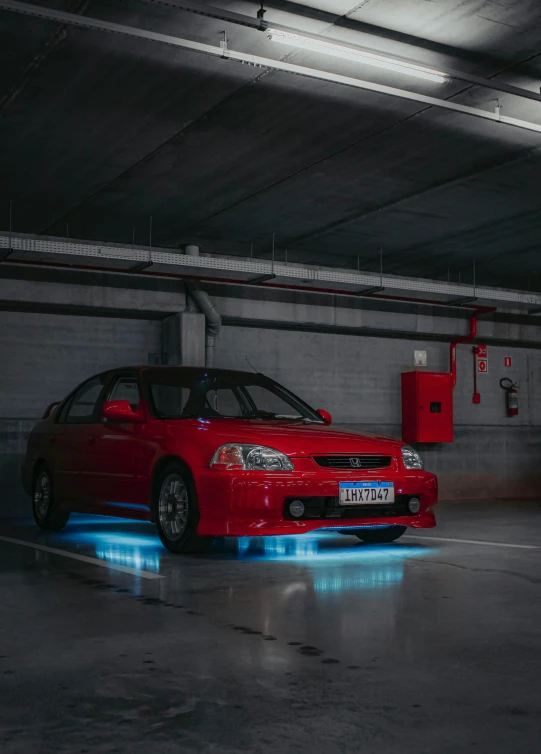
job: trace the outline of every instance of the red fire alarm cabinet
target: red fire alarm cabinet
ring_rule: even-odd
[[[453,442],[453,394],[452,375],[448,373],[413,371],[402,373],[402,439],[408,443],[426,443]]]

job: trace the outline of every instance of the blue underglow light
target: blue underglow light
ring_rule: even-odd
[[[63,531],[63,535],[85,530],[89,527],[92,529],[99,527],[115,529],[120,526],[132,526],[135,524],[146,524],[139,519],[133,519],[122,516],[115,516],[111,515],[106,516],[90,514],[82,514],[72,513],[69,520],[68,527]],[[27,522],[27,526],[35,526],[34,522]]]
[[[115,547],[138,548],[156,548],[160,543],[158,537],[153,535],[143,536],[121,532],[115,533],[102,533],[98,532],[94,534],[86,534],[83,540],[94,543],[97,545],[106,545]]]
[[[240,538],[237,540],[237,544],[238,552],[239,556],[243,557],[246,553],[249,547],[251,539],[247,538]]]
[[[356,530],[364,530],[387,529],[392,525],[379,524],[381,525],[366,525],[344,526],[338,526],[334,527],[330,526],[319,529],[318,531],[335,531],[333,530],[343,531],[352,530],[352,532]]]
[[[124,509],[136,511],[141,511],[149,513],[149,506],[141,504],[128,503],[122,502],[109,502],[105,505],[121,509]]]
[[[371,591],[396,588],[403,582],[406,564],[409,559],[434,555],[438,549],[424,546],[394,543],[379,545],[369,545],[349,538],[338,536],[332,532],[323,533],[319,532],[306,535],[294,535],[270,537],[244,537],[237,540],[237,559],[247,561],[271,561],[302,565],[303,581],[311,582],[315,593],[323,596],[344,591]],[[223,547],[226,554],[228,549],[227,540]],[[214,552],[218,555],[218,547]]]
[[[130,549],[111,546],[102,548],[96,547],[96,557],[111,563],[127,566],[140,570],[147,570],[159,572],[160,568],[160,557],[158,553],[149,553],[138,548]]]
[[[354,536],[342,536],[334,531],[278,536],[258,536],[235,538],[217,538],[212,550],[204,558],[210,562],[222,559],[241,561],[250,569],[250,562],[288,563],[287,569],[274,568],[273,572],[287,583],[301,582],[321,599],[333,600],[333,594],[344,591],[389,589],[398,588],[404,578],[408,561],[434,555],[438,550],[423,544],[403,544],[399,542],[377,545],[362,543]],[[66,543],[77,552],[94,555],[105,562],[159,573],[164,564],[175,571],[183,572],[183,559],[171,558],[163,547],[152,524],[108,517],[74,515],[67,530],[54,536],[54,544]]]
[[[245,560],[269,560],[310,562],[314,564],[331,561],[356,563],[360,565],[368,563],[386,564],[403,561],[413,557],[420,557],[434,554],[437,550],[419,545],[408,545],[396,544],[374,545],[363,544],[337,536],[331,532],[326,533],[264,537],[246,537],[237,539],[237,558]]]
[[[73,515],[73,524],[58,536],[58,542],[68,543],[80,552],[87,550],[97,558],[113,564],[128,566],[135,569],[159,572],[161,557],[166,554],[153,526],[149,523],[109,517]]]
[[[400,567],[374,568],[364,569],[354,574],[346,573],[345,574],[339,573],[331,575],[325,575],[314,579],[314,589],[318,592],[329,592],[355,590],[370,589],[379,589],[401,583],[403,580],[403,567],[401,563]]]

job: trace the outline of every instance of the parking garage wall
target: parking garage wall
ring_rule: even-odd
[[[217,341],[215,362],[218,367],[248,369],[247,360],[315,405],[331,410],[336,425],[401,437],[400,372],[413,369],[413,350],[427,350],[429,371],[448,371],[449,339],[468,330],[465,314],[436,316],[425,307],[405,307],[402,312],[382,310],[382,303],[325,297],[319,302],[313,295],[279,294],[237,288],[227,292],[207,286],[226,323]],[[53,300],[65,306],[84,305],[86,314],[19,311],[0,311],[0,480],[3,492],[0,507],[0,516],[29,515],[29,504],[20,486],[20,471],[29,431],[49,403],[59,399],[86,377],[101,370],[132,363],[147,363],[150,355],[159,356],[164,346],[160,318],[185,309],[185,299],[176,286],[164,291],[80,285],[5,280],[8,307],[51,306]],[[479,322],[480,338],[506,340],[510,345],[490,345],[488,375],[479,375],[480,405],[472,405],[473,360],[469,344],[458,347],[458,382],[455,392],[455,443],[421,447],[427,468],[439,474],[442,499],[541,497],[541,400],[541,356],[539,331],[536,325],[488,320]],[[520,382],[520,413],[508,419],[499,379],[505,376]],[[504,356],[512,356],[512,369],[503,367]],[[104,313],[114,306],[123,308],[114,315]],[[338,331],[351,329],[352,335]]]
[[[413,369],[413,350],[418,349],[427,351],[429,371],[449,371],[449,344],[417,339],[412,332],[412,340],[306,332],[298,332],[237,326],[223,328],[217,347],[216,364],[228,368],[246,369],[246,358],[262,372],[291,388],[312,405],[330,410],[337,426],[381,433],[396,437],[401,437],[401,404],[400,373]],[[489,347],[489,373],[478,375],[478,388],[481,394],[481,404],[472,404],[473,380],[473,362],[471,345],[458,346],[458,379],[454,394],[455,440],[452,444],[437,444],[418,446],[424,458],[426,469],[439,474],[441,499],[516,498],[541,497],[541,402],[538,397],[541,386],[541,350],[512,347]],[[502,376],[520,382],[520,411],[517,417],[507,418],[505,407],[505,394],[498,384]],[[512,369],[503,367],[506,356],[512,357]]]

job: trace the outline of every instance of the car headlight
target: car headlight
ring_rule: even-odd
[[[406,469],[423,469],[423,463],[419,453],[411,447],[406,445],[401,448],[402,456],[404,465]]]
[[[290,471],[294,469],[293,463],[284,453],[272,448],[258,445],[230,443],[219,447],[211,459],[210,466],[214,468],[229,470],[253,470],[276,471]]]

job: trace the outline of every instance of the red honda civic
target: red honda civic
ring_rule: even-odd
[[[22,478],[26,492],[32,496],[34,521],[43,529],[58,530],[65,526],[72,511],[154,521],[164,547],[177,554],[202,551],[217,536],[284,535],[331,529],[356,536],[368,543],[394,542],[409,527],[426,528],[435,526],[433,507],[437,501],[437,478],[424,470],[419,453],[399,440],[331,428],[331,417],[325,410],[315,410],[275,381],[260,374],[215,369],[174,367],[137,367],[112,370],[86,380],[60,403],[52,405],[30,435]]]

